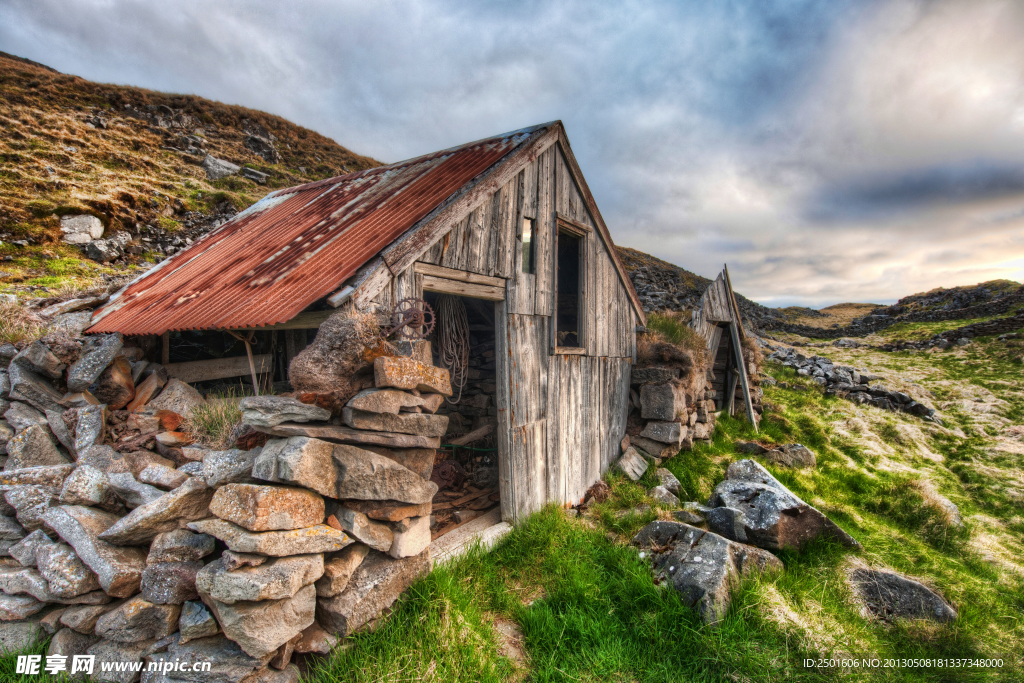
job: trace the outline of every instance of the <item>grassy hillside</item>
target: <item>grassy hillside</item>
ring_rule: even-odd
[[[143,225],[163,234],[181,231],[187,218],[245,208],[272,190],[378,165],[377,161],[354,153],[323,136],[270,114],[189,95],[166,94],[132,87],[96,83],[0,52],[0,233],[1,283],[55,284],[72,276],[83,282],[113,269],[79,259],[80,249],[60,242],[59,219],[61,215],[88,213],[101,218],[108,234],[124,229],[137,237]],[[266,185],[236,175],[210,182],[201,165],[206,153],[268,174]],[[251,134],[271,140],[279,156],[272,163],[245,145]],[[13,241],[28,241],[23,247]]]

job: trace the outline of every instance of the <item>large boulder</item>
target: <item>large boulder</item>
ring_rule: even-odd
[[[168,672],[160,683],[237,683],[241,681],[254,682],[253,675],[266,668],[273,653],[258,658],[247,655],[238,644],[219,634],[207,637],[196,637],[191,639],[171,640],[166,651],[154,653],[148,657],[149,661],[162,667],[164,662],[170,664]]]
[[[347,403],[347,407],[368,412],[398,414],[408,408],[419,408],[428,413],[434,413],[440,406],[444,399],[442,394],[427,394],[416,396],[406,391],[391,389],[370,388],[362,391],[357,394]]]
[[[156,500],[136,508],[123,518],[99,535],[100,539],[116,545],[136,545],[151,541],[157,534],[178,528],[181,523],[206,517],[214,491],[199,478],[191,478],[175,490],[165,494]]]
[[[145,565],[146,551],[139,548],[114,546],[100,539],[99,535],[119,521],[115,515],[88,507],[66,505],[47,508],[42,516],[44,523],[74,549],[77,555],[96,575],[103,590],[113,597],[128,597],[137,591]]]
[[[322,553],[273,558],[255,567],[244,567],[231,571],[227,570],[222,560],[218,560],[203,567],[197,578],[196,585],[200,591],[225,604],[233,604],[240,601],[276,600],[291,597],[304,587],[313,583],[324,574],[324,561]]]
[[[154,410],[167,410],[187,418],[195,407],[206,403],[205,399],[190,385],[175,378],[171,378],[157,398],[150,401],[148,407]]]
[[[723,619],[731,603],[731,593],[742,577],[760,572],[781,570],[783,565],[775,556],[763,550],[731,541],[716,534],[678,522],[655,521],[647,525],[634,537],[633,542],[650,554],[651,560],[660,579],[667,581],[677,590],[687,604],[696,609],[705,623],[716,624]]]
[[[66,464],[73,462],[70,457],[60,452],[54,444],[47,427],[33,424],[15,435],[6,445],[8,458],[4,470],[9,470]]]
[[[854,565],[847,572],[847,577],[854,594],[858,597],[869,614],[887,621],[899,618],[928,620],[942,622],[951,622],[957,619],[957,613],[941,596],[920,582],[891,571],[877,569],[864,566]]]
[[[207,451],[202,460],[202,477],[210,487],[217,487],[232,483],[245,483],[254,481],[251,476],[254,463],[262,450],[258,448],[247,451],[236,449],[221,451]]]
[[[169,635],[177,630],[177,624],[180,613],[180,605],[156,605],[146,600],[141,596],[136,596],[101,616],[96,622],[95,633],[105,639],[122,643],[130,643],[148,639],[158,639]]]
[[[382,356],[375,359],[374,364],[374,380],[377,388],[391,387],[402,389],[436,393],[448,396],[452,394],[450,375],[447,369],[433,366],[408,358],[393,356]]]
[[[253,468],[253,476],[266,481],[290,482],[316,491],[325,496],[339,499],[350,498],[364,500],[395,500],[410,503],[426,503],[432,501],[438,485],[424,479],[405,467],[390,459],[354,446],[334,444],[305,437],[293,437],[286,440],[272,440],[265,445]]]
[[[768,550],[779,550],[785,548],[799,549],[818,537],[830,538],[849,548],[860,549],[860,544],[818,510],[798,498],[754,460],[743,460],[731,464],[726,471],[726,479],[715,488],[708,505],[714,508],[729,508],[743,514],[743,538],[735,537],[731,540],[743,541]],[[723,525],[720,529],[725,532],[729,526]]]
[[[317,621],[327,630],[343,638],[348,636],[377,617],[386,609],[419,577],[432,569],[428,550],[416,556],[399,559],[392,558],[380,552],[371,551],[351,576],[345,589],[338,596],[317,600]]]
[[[103,224],[99,218],[86,214],[68,215],[62,216],[60,222],[61,240],[69,244],[86,244],[102,237],[104,230]]]
[[[364,382],[371,379],[371,363],[363,356],[368,347],[374,347],[379,343],[380,327],[376,317],[369,313],[353,313],[341,311],[334,314],[322,323],[313,342],[294,357],[290,364],[288,373],[290,382],[295,389],[302,392],[327,393],[336,393],[340,401],[346,401],[365,387]]]
[[[83,344],[80,358],[68,370],[68,391],[73,392],[86,392],[110,364],[123,345],[121,334],[113,333],[111,334],[90,335]]]
[[[685,388],[682,382],[675,380],[659,384],[647,384],[642,386],[640,391],[641,417],[646,420],[654,420],[671,422],[686,417],[686,401]]]
[[[423,413],[408,413],[396,414],[387,412],[383,413],[376,413],[345,407],[343,411],[343,421],[350,427],[356,429],[411,434],[433,437],[440,437],[446,433],[449,419],[447,415],[435,415]]]
[[[229,604],[214,599],[200,587],[200,595],[213,613],[228,638],[235,642],[249,655],[256,658],[267,656],[292,639],[313,623],[316,609],[316,593],[313,585],[309,584],[297,591],[293,596],[276,600],[252,601],[241,601]]]
[[[322,576],[315,584],[318,597],[334,597],[340,594],[346,589],[351,578],[371,550],[368,546],[360,544],[353,544],[326,559]]]
[[[208,180],[215,181],[237,173],[241,170],[239,166],[228,161],[217,158],[208,153],[201,164],[207,176]]]

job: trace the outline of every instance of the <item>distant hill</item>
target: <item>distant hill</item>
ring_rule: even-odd
[[[60,242],[59,217],[70,214],[91,214],[101,219],[108,235],[122,229],[138,239],[143,231],[151,241],[132,251],[146,251],[153,244],[184,240],[212,226],[204,218],[224,216],[245,208],[272,190],[377,166],[379,162],[351,151],[326,137],[271,114],[188,95],[161,93],[134,87],[95,83],[22,58],[0,52],[0,241],[0,255],[4,260],[0,284],[39,282],[45,284],[61,277],[53,270],[76,270],[85,279],[91,272],[91,265],[52,267],[47,261],[79,258],[80,249]],[[254,180],[238,174],[210,181],[202,165],[207,154],[249,169]],[[127,266],[143,257],[128,255],[100,270]]]

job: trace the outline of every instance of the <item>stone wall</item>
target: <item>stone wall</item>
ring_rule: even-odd
[[[373,361],[373,385],[352,398],[339,414],[286,396],[250,397],[240,403],[244,420],[233,449],[212,450],[195,446],[180,425],[206,400],[114,333],[82,339],[63,335],[27,344],[0,346],[0,397],[3,471],[0,475],[0,644],[13,651],[50,635],[49,655],[94,655],[96,675],[104,662],[209,661],[209,680],[281,683],[298,681],[293,654],[326,654],[344,637],[373,623],[418,576],[430,571],[430,514],[437,485],[430,481],[436,449],[449,418],[433,414],[450,388],[447,372],[408,357],[380,356]],[[193,680],[173,670],[159,681]],[[123,674],[116,680],[138,680],[138,674]]]

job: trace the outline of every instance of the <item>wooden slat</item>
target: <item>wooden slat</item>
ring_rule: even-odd
[[[496,228],[497,242],[495,254],[494,275],[503,278],[511,278],[513,274],[514,252],[517,234],[515,226],[520,175],[518,174],[510,180],[499,190],[496,203]]]
[[[508,313],[533,315],[534,311],[534,275],[522,272],[522,240],[523,218],[535,216],[536,174],[536,162],[532,162],[524,169],[519,179],[518,186],[519,194],[516,218],[513,224],[516,231],[516,238],[513,244],[513,266],[511,276],[507,282],[506,300]]]
[[[537,162],[538,174],[536,248],[537,262],[535,272],[534,288],[535,302],[534,311],[535,315],[552,316],[554,309],[554,275],[557,259],[554,253],[555,234],[556,230],[553,189],[555,178],[553,158],[556,150],[551,146],[541,154]]]
[[[443,267],[426,263],[417,262],[414,266],[415,272],[426,275],[474,284],[486,285],[496,287],[505,288],[505,282],[504,278],[486,276],[477,273]]]
[[[572,218],[561,213],[556,213],[556,221],[558,229],[562,230],[581,237],[589,234],[593,231],[591,227]]]
[[[557,358],[550,358],[548,368],[548,401],[552,408],[548,417],[546,451],[546,480],[547,496],[549,500],[562,501],[561,493],[564,476],[564,452],[563,443],[566,432],[565,416],[562,409],[568,398],[564,394],[561,379],[562,361]]]
[[[495,399],[497,411],[497,430],[495,437],[497,443],[500,501],[503,521],[516,521],[516,488],[511,465],[511,454],[510,431],[511,424],[510,397],[513,389],[509,349],[510,335],[509,317],[503,304],[498,302],[494,307],[495,313],[496,343],[495,353],[496,365],[496,392]]]
[[[177,363],[164,364],[169,376],[188,383],[250,375],[248,356],[235,357]],[[272,356],[268,354],[253,355],[253,362],[257,374],[262,374],[270,371],[272,366]]]
[[[422,287],[424,291],[429,291],[456,295],[492,301],[505,301],[505,288],[487,285],[476,284],[426,275],[422,275]]]
[[[757,419],[753,410],[745,364],[742,354],[742,350],[737,330],[738,323],[734,323],[729,326],[734,348],[734,352],[737,365],[737,370],[742,387],[748,418],[755,431],[758,432],[758,426]]]

